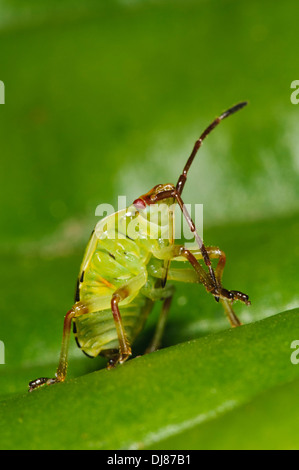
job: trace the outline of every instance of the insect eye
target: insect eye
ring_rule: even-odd
[[[141,199],[140,198],[136,199],[133,203],[133,204],[137,210],[142,210],[146,208],[146,203]]]

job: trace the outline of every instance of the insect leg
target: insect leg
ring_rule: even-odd
[[[119,342],[119,352],[118,356],[111,358],[108,363],[108,369],[114,367],[118,363],[122,363],[126,361],[130,356],[132,354],[130,345],[126,335],[121,316],[119,309],[119,303],[129,297],[133,297],[138,294],[139,291],[146,282],[147,278],[146,272],[142,272],[142,273],[132,279],[123,286],[118,289],[113,293],[111,301],[111,307]]]
[[[216,257],[219,260],[215,269],[215,275],[220,285],[222,277],[224,268],[226,263],[226,256],[223,251],[216,247],[208,247],[207,250],[211,259]],[[226,315],[232,327],[236,327],[241,325],[240,321],[234,312],[232,306],[232,301],[225,299],[221,298],[220,301],[223,306]],[[240,292],[234,291],[230,291],[234,294],[234,298],[238,298],[243,301],[248,305],[250,303],[247,295]]]
[[[108,368],[112,368],[118,363],[123,363],[128,359],[131,354],[131,348],[126,336],[126,333],[123,324],[118,305],[120,301],[124,300],[128,295],[125,289],[120,289],[115,293],[113,294],[111,302],[111,307],[116,328],[119,342],[119,354],[116,358],[110,359],[108,364]]]
[[[219,260],[216,267],[215,272],[216,277],[218,282],[220,286],[224,268],[226,263],[226,256],[224,252],[217,247],[206,247],[207,251],[211,259],[215,258]],[[240,321],[234,312],[232,306],[232,300],[227,298],[221,297],[220,300],[223,306],[226,315],[232,327],[240,326],[241,322]],[[183,273],[184,270],[176,269],[178,270],[169,270],[169,279],[182,281],[187,282],[196,282],[196,280],[192,281],[192,273],[188,272]],[[233,291],[229,291],[233,296],[233,300],[239,300],[243,301],[247,305],[251,305],[247,295],[241,292],[232,290]],[[197,260],[202,258],[201,252],[197,250],[193,251],[192,249],[192,253]]]
[[[223,272],[226,262],[226,256],[224,252],[218,248],[212,247],[207,248],[211,258],[215,257],[219,258],[215,271],[216,276],[220,284],[221,282]],[[234,312],[232,307],[232,303],[226,299],[220,299],[221,302],[225,311],[225,313],[232,327],[236,327],[242,325],[239,319]],[[247,305],[251,305],[247,295],[242,293],[238,291],[232,291],[234,298],[243,301]]]
[[[181,269],[179,268],[170,268],[168,272],[168,280],[189,283],[196,283],[201,282],[196,272],[196,271],[186,268]],[[220,301],[222,304],[226,315],[232,327],[240,326],[241,322],[235,314],[232,307],[232,301],[230,300],[221,298]],[[248,304],[250,303],[248,300]]]
[[[210,259],[218,259],[217,265],[215,269],[215,275],[220,285],[221,283],[223,272],[226,262],[226,255],[222,250],[217,247],[207,247],[206,249]],[[233,290],[229,291],[233,294],[235,300],[239,300],[243,302],[247,305],[251,305],[249,299],[247,295],[239,291]],[[196,259],[202,259],[201,254],[198,250],[191,250],[192,254],[194,255]]]
[[[171,197],[176,200],[189,226],[191,232],[194,233],[195,240],[198,246],[202,256],[202,258],[209,271],[209,276],[211,281],[213,285],[214,296],[216,301],[219,302],[219,295],[217,295],[218,291],[220,287],[217,280],[210,260],[209,255],[204,244],[197,231],[194,223],[181,197],[180,193],[177,189],[173,189],[162,192],[153,199],[151,203],[167,199]],[[189,260],[191,264],[193,263],[192,256]],[[194,268],[197,270],[195,262]],[[187,252],[185,257],[188,257]]]
[[[67,313],[65,316],[63,328],[63,336],[61,349],[59,362],[58,366],[57,371],[54,378],[50,378],[42,377],[34,380],[29,383],[29,392],[43,385],[50,385],[55,383],[64,381],[67,373],[67,361],[69,345],[71,326],[73,318],[80,316],[80,315],[88,313],[88,310],[84,304],[77,302]]]
[[[183,246],[177,245],[173,245],[173,257],[175,258],[181,256],[187,260],[191,265],[197,274],[199,279],[199,282],[203,284],[207,291],[213,294],[218,300],[220,295],[221,298],[227,298],[233,301],[233,294],[229,291],[225,289],[220,285],[218,281],[216,283],[216,287],[214,281],[215,275],[213,277],[207,273],[200,264],[192,252]]]
[[[158,349],[160,347],[168,315],[172,300],[173,299],[174,289],[172,291],[166,299],[165,297],[159,318],[153,338],[150,345],[148,347],[145,352],[145,353],[149,353],[154,351]]]
[[[154,252],[154,256],[159,259],[172,259],[175,261],[183,261],[187,259],[195,271],[198,277],[193,281],[202,283],[208,292],[212,293],[215,297],[219,297],[223,299],[227,299],[231,301],[236,300],[240,300],[249,305],[250,303],[247,295],[237,291],[229,291],[221,286],[221,278],[225,262],[225,256],[223,252],[220,253],[219,249],[212,250],[207,248],[207,253],[209,252],[213,255],[210,257],[220,257],[220,264],[217,273],[217,289],[215,289],[215,285],[213,280],[207,272],[206,272],[198,261],[198,259],[204,259],[200,250],[189,250],[181,245],[174,245],[162,250]],[[170,276],[173,270],[170,270],[169,272]],[[193,282],[189,280],[188,282]]]
[[[216,278],[210,259],[208,252],[203,242],[199,236],[194,223],[184,204],[180,194],[177,190],[175,193],[175,197],[179,205],[188,224],[192,233],[194,233],[195,239],[199,247],[203,260],[209,271],[210,276],[214,287],[215,293],[217,293],[220,287]],[[219,297],[215,294],[215,299],[218,303]]]

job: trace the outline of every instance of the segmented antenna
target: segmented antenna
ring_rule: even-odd
[[[187,174],[194,159],[196,155],[204,140],[209,134],[221,121],[234,113],[238,111],[248,104],[245,100],[244,102],[241,102],[227,110],[214,120],[205,130],[201,135],[199,139],[196,141],[190,156],[188,159],[183,171],[178,180],[176,187],[177,192],[181,195],[187,179]]]

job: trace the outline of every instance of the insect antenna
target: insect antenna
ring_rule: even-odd
[[[181,195],[185,184],[187,179],[187,174],[194,159],[196,155],[204,140],[217,125],[224,119],[241,109],[248,104],[246,101],[239,103],[225,111],[210,124],[204,131],[196,142],[190,155],[186,163],[182,173],[179,178],[177,183],[176,188],[177,193]]]
[[[182,173],[179,178],[175,189],[171,190],[166,190],[155,196],[155,198],[152,203],[168,198],[173,197],[179,205],[182,212],[192,233],[194,234],[196,242],[198,245],[202,255],[204,263],[208,268],[211,279],[215,289],[214,295],[217,302],[219,298],[218,294],[222,288],[219,280],[216,278],[214,270],[211,264],[211,261],[202,239],[200,238],[193,221],[181,197],[182,192],[187,179],[187,174],[194,159],[203,141],[209,134],[221,121],[244,107],[248,102],[240,102],[223,113],[212,122],[204,131],[196,142],[184,168]]]
[[[216,277],[207,251],[203,242],[198,234],[194,223],[183,202],[181,195],[187,179],[187,174],[196,155],[204,140],[209,134],[221,121],[244,107],[248,102],[240,102],[223,113],[212,122],[204,131],[196,142],[184,168],[182,173],[179,178],[174,192],[174,196],[176,199],[189,226],[190,230],[194,233],[195,239],[199,247],[202,254],[205,265],[208,267],[210,276],[215,287],[215,292],[218,292],[221,288],[219,280]],[[217,294],[214,299],[219,302],[219,297]]]

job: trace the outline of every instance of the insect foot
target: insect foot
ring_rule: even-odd
[[[108,360],[107,367],[108,370],[115,368],[117,364],[123,364],[131,355],[131,348],[128,353],[122,353],[117,356],[113,357]]]
[[[234,300],[239,300],[246,304],[247,305],[251,305],[251,302],[249,301],[249,297],[248,295],[238,291],[230,291],[233,295],[234,296]]]
[[[239,300],[246,304],[247,305],[251,305],[251,303],[249,300],[249,296],[239,291],[232,290],[230,291],[226,289],[221,287],[219,292],[217,289],[217,292],[212,292],[216,299],[217,301],[217,296],[219,299],[219,294],[222,299],[226,299],[231,301],[234,302],[235,300]]]
[[[60,381],[56,378],[48,378],[42,377],[37,379],[36,379],[33,381],[29,382],[29,390],[27,391],[31,392],[35,389],[40,387],[44,385],[50,385],[58,382]]]

